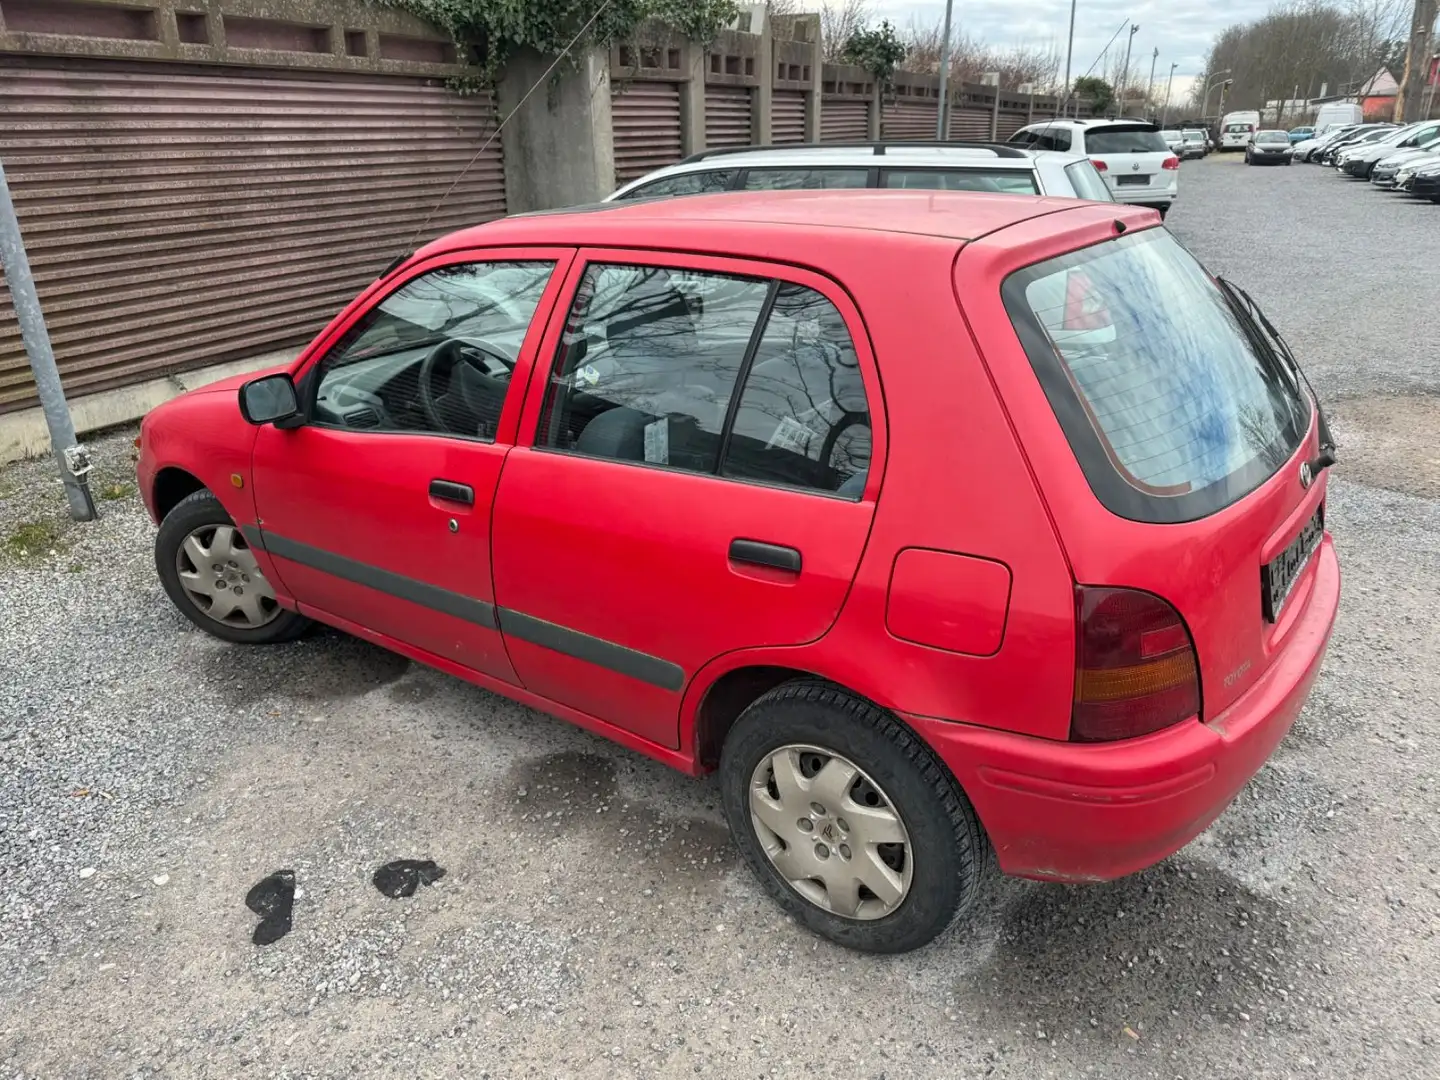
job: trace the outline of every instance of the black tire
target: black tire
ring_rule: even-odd
[[[949,773],[918,738],[886,712],[832,684],[816,680],[796,680],[768,692],[746,709],[726,738],[718,771],[727,823],[744,860],[780,906],[813,932],[839,945],[870,953],[901,953],[921,947],[943,933],[973,900],[988,859],[985,837],[971,805]],[[791,744],[810,746],[844,756],[872,779],[898,815],[909,838],[911,885],[893,912],[863,921],[832,913],[803,896],[774,866],[757,836],[750,810],[750,781],[757,768],[777,750]]]
[[[1170,208],[1169,206],[1157,206],[1156,209],[1163,221],[1167,218]]]
[[[180,546],[191,533],[206,526],[233,526],[234,522],[214,494],[202,489],[185,498],[166,515],[156,536],[155,549],[156,568],[166,593],[177,608],[201,629],[222,640],[242,644],[271,644],[293,640],[307,631],[312,625],[311,620],[293,612],[282,610],[270,621],[259,627],[246,627],[220,622],[206,615],[190,597],[181,583],[176,559]]]

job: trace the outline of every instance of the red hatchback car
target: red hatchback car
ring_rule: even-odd
[[[1293,356],[1245,295],[1207,274],[1147,210],[1060,200],[953,193],[780,192],[728,194],[508,218],[437,240],[379,278],[286,370],[204,388],[154,410],[142,424],[139,484],[158,528],[157,569],[170,597],[197,625],[231,642],[279,642],[320,620],[587,728],[693,774],[719,768],[726,816],[740,850],[775,899],[815,932],[857,949],[900,952],[929,942],[963,910],[993,847],[1002,871],[1045,880],[1098,881],[1137,871],[1178,850],[1213,821],[1286,735],[1319,669],[1339,600],[1339,566],[1324,524],[1328,430]]]

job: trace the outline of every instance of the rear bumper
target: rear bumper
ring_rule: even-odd
[[[1102,881],[1136,872],[1174,853],[1206,829],[1261,767],[1292,726],[1319,671],[1339,603],[1340,572],[1332,541],[1327,536],[1314,558],[1314,575],[1305,611],[1263,677],[1223,713],[1207,723],[1186,722],[1156,734],[1113,744],[1087,745],[1049,741],[919,717],[906,718],[946,762],[970,798],[996,850],[1001,868],[1011,875],[1058,881]]]

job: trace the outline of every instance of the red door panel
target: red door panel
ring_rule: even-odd
[[[263,427],[254,452],[255,497],[265,543],[286,586],[303,607],[345,618],[460,664],[511,682],[516,680],[494,620],[488,522],[507,447],[440,436],[343,431],[312,426],[286,431]],[[435,478],[469,486],[474,491],[474,507],[432,498],[428,487]]]
[[[496,501],[493,529],[495,588],[510,655],[527,689],[590,713],[667,747],[678,746],[678,713],[682,687],[703,664],[727,651],[747,647],[803,644],[822,636],[838,616],[863,550],[874,504],[525,447],[510,452]],[[800,573],[732,561],[729,547],[736,538],[795,548],[802,558]],[[524,616],[559,628],[548,636],[526,623]]]

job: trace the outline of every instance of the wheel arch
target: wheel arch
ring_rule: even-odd
[[[209,489],[198,477],[178,466],[166,466],[157,472],[152,487],[153,499],[152,503],[157,521],[163,521],[173,508],[186,498],[198,491]]]

